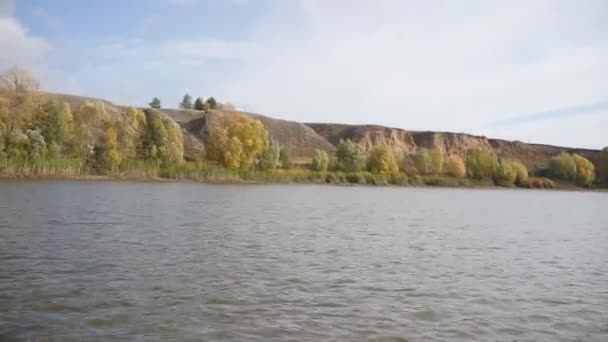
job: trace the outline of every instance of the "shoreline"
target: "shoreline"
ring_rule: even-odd
[[[20,175],[6,175],[0,174],[0,181],[81,181],[125,182],[158,183],[191,183],[219,185],[323,185],[345,187],[368,187],[391,188],[435,189],[457,189],[480,190],[540,190],[566,192],[591,192],[608,193],[608,188],[584,188],[573,186],[560,186],[553,188],[535,188],[519,187],[515,186],[511,187],[504,187],[496,185],[473,185],[461,186],[439,185],[417,184],[381,184],[359,183],[348,183],[316,182],[312,181],[308,182],[286,181],[287,182],[275,181],[268,181],[237,179],[224,180],[179,178],[148,177],[128,176],[91,175],[71,176],[42,176]]]

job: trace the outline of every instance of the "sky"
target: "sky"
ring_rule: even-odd
[[[104,98],[122,105],[145,105],[157,95],[165,107],[176,108],[184,93],[234,103],[238,108],[284,119],[308,122],[373,123],[413,130],[456,131],[526,142],[593,148],[608,146],[608,0],[523,0],[501,1],[467,0],[157,0],[0,0],[0,70],[16,64],[34,71],[45,90]]]

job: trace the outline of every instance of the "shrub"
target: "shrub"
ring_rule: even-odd
[[[290,152],[284,147],[280,149],[279,160],[282,168],[285,169],[290,169],[293,165],[292,158]]]
[[[513,164],[510,160],[504,159],[499,159],[495,169],[494,176],[494,180],[496,184],[500,186],[509,187],[513,186],[517,178],[517,171]]]
[[[474,178],[474,179],[491,178],[494,176],[494,172],[497,165],[497,158],[494,152],[490,149],[477,147],[467,150],[466,167],[467,171],[470,177]]]
[[[27,140],[26,141],[26,148],[28,155],[31,159],[40,159],[46,157],[47,151],[46,146],[47,146],[44,138],[41,133],[40,129],[31,129],[26,131]]]
[[[414,164],[416,169],[418,173],[425,175],[427,174],[431,174],[432,170],[432,162],[430,154],[428,149],[424,148],[419,148],[414,157]]]
[[[276,140],[272,139],[268,147],[262,153],[260,157],[259,163],[259,167],[263,170],[269,170],[277,168],[279,166],[280,148],[279,144]]]
[[[577,177],[577,166],[575,161],[571,154],[563,152],[558,155],[552,158],[549,163],[549,171],[551,175],[559,179],[570,181],[575,181]]]
[[[587,187],[591,185],[595,179],[595,169],[593,163],[587,159],[577,154],[573,154],[573,158],[576,165],[576,170],[577,174],[576,178],[576,182],[578,185]]]
[[[443,168],[444,158],[442,150],[441,151],[438,147],[433,149],[429,150],[429,154],[431,169],[431,174],[438,175],[442,173],[443,172]]]
[[[397,162],[392,151],[385,145],[379,145],[374,147],[371,151],[370,156],[368,160],[369,170],[373,173],[384,175],[390,175],[398,172],[399,170]]]
[[[530,188],[550,189],[555,188],[555,185],[553,181],[547,178],[541,177],[529,177],[527,181],[521,184],[523,187]]]
[[[458,178],[461,178],[466,176],[466,167],[464,162],[460,156],[456,155],[452,155],[447,159],[446,166],[447,172],[450,176]]]
[[[365,168],[366,164],[366,158],[365,153],[362,147],[355,143],[350,140],[345,141],[341,140],[337,147],[336,155],[337,157],[337,168],[342,171],[347,172],[356,172],[361,171]]]
[[[329,162],[329,157],[326,151],[318,149],[315,149],[315,154],[312,160],[312,168],[314,171],[321,172],[325,172],[328,170]]]
[[[520,160],[514,159],[516,160],[512,160],[512,165],[515,170],[516,174],[516,178],[515,183],[519,185],[526,184],[524,183],[528,180],[529,176],[528,170],[525,164],[523,164]]]

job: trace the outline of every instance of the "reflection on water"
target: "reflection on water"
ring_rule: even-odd
[[[0,340],[148,340],[323,341],[327,340],[464,341],[608,341],[608,193],[313,186],[228,186],[111,182],[30,182],[0,181]]]

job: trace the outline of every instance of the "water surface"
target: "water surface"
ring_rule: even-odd
[[[247,186],[125,182],[1,181],[0,186],[0,340],[62,341],[66,340],[293,341],[608,341],[608,193],[581,192],[435,189],[278,185]]]

